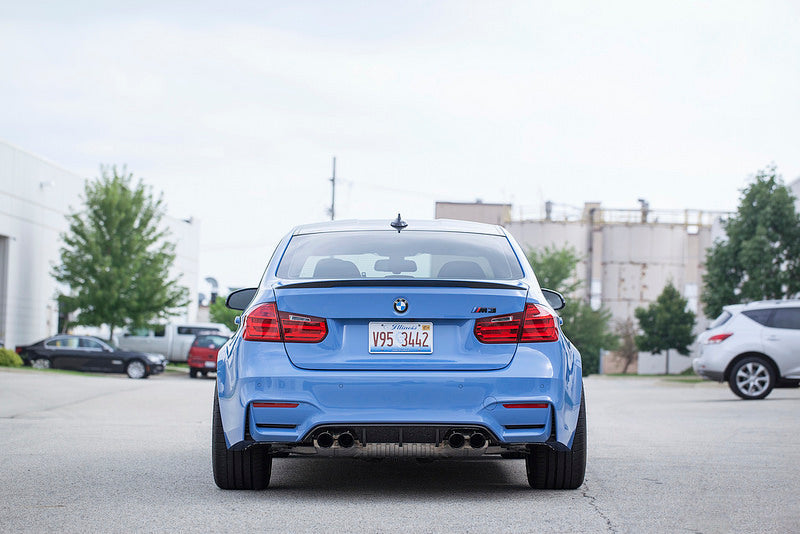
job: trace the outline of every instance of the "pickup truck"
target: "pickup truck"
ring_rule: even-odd
[[[229,337],[233,333],[222,323],[175,323],[166,325],[155,330],[139,330],[123,334],[117,341],[119,348],[125,350],[161,354],[171,361],[178,362],[186,362],[191,345],[197,334],[206,333],[218,333]]]

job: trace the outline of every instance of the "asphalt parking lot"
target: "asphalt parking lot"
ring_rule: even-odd
[[[800,510],[796,503],[800,487],[800,389],[777,390],[765,401],[740,401],[724,386],[711,383],[688,384],[641,377],[622,378],[590,377],[586,380],[589,433],[589,459],[585,486],[576,491],[536,491],[528,488],[522,460],[417,463],[413,460],[384,460],[378,463],[344,459],[275,459],[271,487],[263,492],[227,492],[216,489],[210,472],[210,419],[214,380],[192,380],[182,374],[132,380],[119,376],[84,376],[32,370],[0,370],[0,482],[4,497],[0,502],[0,531],[61,532],[116,531],[398,532],[799,532]]]

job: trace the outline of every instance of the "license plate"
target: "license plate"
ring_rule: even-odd
[[[369,322],[369,353],[432,353],[433,347],[433,324],[429,322]]]
[[[216,366],[216,361],[208,361],[203,365],[208,368],[215,368]]]

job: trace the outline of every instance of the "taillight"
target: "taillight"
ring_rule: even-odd
[[[558,337],[558,331],[555,324],[555,318],[550,312],[531,303],[527,303],[523,312],[476,319],[474,331],[476,337],[480,342],[488,344],[509,343],[521,343],[556,341]]]
[[[476,337],[480,342],[488,344],[507,343],[515,343],[519,341],[520,325],[523,314],[521,311],[517,313],[481,318],[476,320],[474,328],[474,332]]]
[[[309,316],[288,312],[278,312],[275,303],[265,303],[257,307],[246,315],[243,337],[247,341],[263,341],[303,343],[319,343],[327,336],[327,324],[324,318]]]
[[[533,304],[526,304],[524,321],[520,338],[520,342],[524,343],[529,342],[543,342],[556,341],[558,338],[558,331],[555,324],[555,318],[550,312]]]
[[[721,333],[723,334],[719,334],[712,336],[706,340],[705,344],[716,344],[720,343],[733,335],[733,333]]]
[[[322,318],[281,311],[279,313],[280,321],[283,333],[284,342],[309,343],[315,343],[320,342],[327,336],[327,327],[326,320]]]
[[[277,311],[275,303],[265,303],[257,307],[247,314],[245,321],[245,326],[243,336],[244,339],[250,341],[282,341]]]

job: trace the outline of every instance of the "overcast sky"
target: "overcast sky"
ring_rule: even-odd
[[[795,1],[579,2],[374,2],[231,1],[223,3],[142,1],[121,3],[0,0],[0,137],[90,179],[97,176],[99,164],[122,164],[164,194],[171,216],[198,219],[202,227],[200,277],[215,276],[225,285],[255,285],[278,239],[297,224],[327,219],[332,155],[338,158],[337,218],[431,218],[435,200],[513,202],[515,213],[535,214],[545,200],[576,207],[597,200],[607,207],[636,208],[638,198],[647,198],[652,209],[735,210],[741,189],[755,172],[774,161],[788,183],[800,176],[800,3]]]

